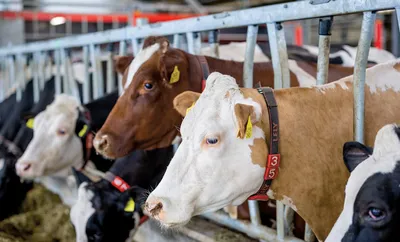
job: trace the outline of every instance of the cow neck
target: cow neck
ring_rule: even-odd
[[[269,122],[269,128],[270,132],[268,145],[269,149],[269,153],[267,159],[263,182],[260,188],[257,193],[249,197],[249,200],[260,200],[265,201],[269,200],[267,193],[271,185],[273,180],[277,177],[279,170],[280,161],[279,146],[279,123],[278,108],[277,103],[274,96],[274,92],[272,88],[267,87],[263,88],[257,88],[257,90],[263,97],[266,104],[268,110]]]
[[[189,70],[189,82],[191,90],[197,92],[202,92],[203,83],[204,75],[201,63],[200,64],[199,56],[194,55],[186,53],[189,64],[190,69]],[[203,55],[203,57],[207,63],[207,67],[208,67],[208,63],[207,59]]]

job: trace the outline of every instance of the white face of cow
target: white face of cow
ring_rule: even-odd
[[[328,237],[325,242],[331,242],[342,241],[346,242],[367,241],[398,241],[400,234],[398,228],[400,224],[400,129],[395,125],[386,125],[378,132],[375,142],[374,150],[372,155],[360,144],[353,142],[346,143],[344,150],[344,156],[346,164],[351,172],[350,177],[346,186],[346,194],[344,208]]]
[[[170,227],[184,224],[189,221],[192,216],[222,208],[228,204],[238,205],[244,202],[247,198],[258,190],[261,185],[264,168],[257,164],[253,164],[251,153],[257,139],[263,140],[260,144],[266,146],[262,129],[254,125],[260,120],[261,112],[261,106],[249,98],[244,97],[235,81],[232,77],[218,73],[212,73],[208,78],[206,88],[197,101],[198,96],[192,92],[186,92],[177,97],[174,102],[176,109],[185,105],[184,110],[196,101],[195,105],[187,114],[181,126],[182,141],[161,182],[147,199],[146,208],[150,213],[164,225]],[[251,137],[238,138],[238,130],[244,137],[244,130],[249,116],[253,124]]]
[[[71,166],[79,164],[82,164],[83,156],[82,145],[80,139],[75,133],[76,121],[78,117],[78,111],[79,103],[73,97],[65,95],[60,95],[56,97],[54,102],[48,106],[45,110],[35,117],[34,122],[34,136],[32,140],[24,153],[17,163],[16,168],[17,173],[20,177],[30,179],[37,177],[51,175],[67,170],[68,174]]]

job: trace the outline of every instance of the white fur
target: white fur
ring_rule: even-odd
[[[131,63],[129,67],[126,83],[125,84],[124,89],[128,88],[132,81],[134,76],[137,71],[141,66],[144,63],[151,58],[151,57],[156,51],[160,49],[160,44],[157,43],[153,45],[141,50],[140,51],[135,57]]]
[[[298,66],[296,61],[292,60],[289,60],[288,62],[289,66],[289,70],[293,72],[296,76],[298,80],[300,88],[301,87],[310,87],[316,85],[316,79],[304,70]]]
[[[88,240],[86,233],[86,225],[89,218],[94,214],[95,210],[92,206],[91,200],[94,195],[92,191],[86,189],[88,183],[84,182],[79,186],[78,195],[78,199],[75,205],[71,208],[70,217],[71,221],[75,227],[76,235],[76,242],[87,242]]]
[[[150,203],[162,200],[164,217],[159,220],[166,226],[185,223],[189,220],[191,216],[219,209],[230,204],[239,205],[245,201],[249,196],[257,191],[261,185],[265,168],[252,163],[250,146],[254,144],[256,138],[264,138],[264,132],[259,127],[253,126],[252,138],[237,139],[237,126],[234,111],[235,104],[240,103],[253,106],[257,120],[261,117],[261,106],[249,98],[244,98],[234,78],[218,73],[212,73],[207,80],[206,88],[193,108],[184,119],[181,126],[182,142],[175,154],[162,180],[155,190],[151,193],[147,201]],[[206,135],[212,136],[217,135],[221,136],[219,147],[201,149],[201,144]],[[229,90],[229,98],[224,97]],[[245,170],[246,174],[239,174]],[[219,187],[215,184],[224,184]]]
[[[231,42],[231,43],[224,45],[219,45],[219,59],[235,61],[240,62],[244,62],[245,53],[246,49],[246,42]],[[254,61],[255,63],[260,62],[269,62],[270,60],[263,52],[259,46],[260,45],[255,45],[254,57]],[[201,49],[201,55],[212,56],[213,58],[214,54],[212,48],[208,46]]]
[[[344,208],[340,216],[336,222],[326,241],[327,242],[333,242],[340,241],[344,236],[352,222],[354,202],[361,187],[368,178],[377,173],[392,173],[400,159],[400,141],[394,130],[395,125],[391,124],[383,127],[377,134],[375,142],[373,155],[371,156],[356,167],[351,174],[346,187],[346,194]]]
[[[53,103],[49,105],[46,109],[36,116],[34,120],[34,136],[24,153],[16,164],[16,169],[17,173],[21,178],[28,179],[35,179],[43,184],[52,191],[58,193],[61,197],[64,203],[71,206],[76,198],[76,193],[72,191],[77,188],[68,183],[67,178],[71,173],[71,167],[79,168],[83,163],[83,153],[81,141],[75,133],[75,126],[78,115],[79,102],[72,96],[61,94],[56,97]],[[65,135],[60,135],[56,133],[61,129],[65,130]],[[23,170],[30,164],[30,169]]]

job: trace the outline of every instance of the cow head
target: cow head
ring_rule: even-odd
[[[116,68],[123,76],[124,91],[118,100],[101,129],[97,134],[94,140],[94,145],[97,151],[106,157],[111,158],[116,158],[125,156],[134,149],[149,149],[166,147],[170,145],[178,133],[177,128],[180,125],[182,118],[173,108],[173,98],[182,92],[190,89],[189,81],[189,65],[188,60],[184,52],[177,49],[171,48],[167,39],[163,37],[149,37],[144,42],[143,48],[133,60],[131,57],[121,57],[116,60]]]
[[[399,225],[400,227],[400,128],[395,125],[386,125],[377,133],[373,154],[370,149],[359,143],[355,142],[349,142],[344,145],[343,153],[345,162],[351,173],[351,174],[346,186],[346,194],[344,208],[328,237],[326,242],[341,241],[345,242],[366,241],[397,241],[400,236]]]
[[[66,175],[70,172],[69,167],[74,166],[79,167],[83,162],[83,156],[82,143],[78,135],[77,127],[79,129],[84,126],[79,123],[79,110],[82,108],[74,97],[62,94],[57,96],[52,104],[51,104],[43,111],[36,116],[33,123],[34,136],[21,158],[17,162],[16,167],[17,173],[20,177],[30,179],[37,177],[49,175]],[[60,173],[67,172],[63,174]]]
[[[212,73],[207,80],[205,89],[201,95],[191,92],[181,93],[174,101],[175,107],[182,115],[186,115],[181,126],[182,141],[160,183],[147,199],[145,209],[164,225],[170,227],[184,224],[189,221],[192,216],[222,208],[230,204],[235,205],[240,205],[252,194],[256,192],[261,185],[268,150],[265,143],[263,130],[258,126],[261,116],[261,105],[249,98],[245,98],[234,78],[218,73]],[[253,127],[249,130],[250,122]]]
[[[77,178],[77,183],[80,184],[78,194],[78,199],[71,209],[70,217],[76,231],[76,242],[90,242],[113,241],[119,242],[128,241],[127,239],[133,235],[139,224],[140,218],[143,214],[141,209],[139,203],[134,204],[142,197],[143,189],[136,187],[130,187],[126,192],[121,193],[106,180],[102,180],[96,183],[91,182],[86,176],[78,171],[74,171]]]

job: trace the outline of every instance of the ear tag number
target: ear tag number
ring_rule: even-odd
[[[188,109],[187,107],[186,114],[187,115],[192,108],[193,108],[195,103],[193,103]]]
[[[85,134],[88,128],[89,127],[85,124],[81,130],[79,131],[78,135],[79,137],[83,137]]]
[[[125,212],[133,212],[135,208],[135,203],[132,198],[130,198],[127,203],[124,209]]]
[[[248,123],[247,121],[245,136],[246,138],[250,138],[252,135],[252,125],[250,115],[248,118]]]
[[[34,118],[32,118],[28,119],[28,121],[26,123],[26,127],[31,128],[29,129],[33,129],[34,122]]]
[[[177,65],[176,67],[175,65],[173,73],[171,75],[170,82],[168,83],[172,84],[178,82],[180,77],[180,72]]]

